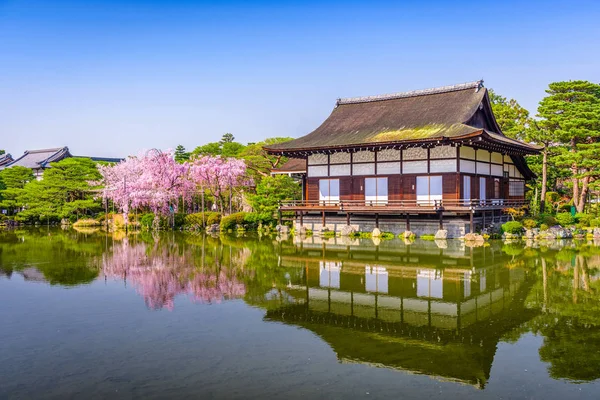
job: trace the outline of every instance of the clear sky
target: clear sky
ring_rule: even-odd
[[[400,1],[274,1],[214,2],[190,1],[0,0],[0,147],[16,156],[29,149],[68,145],[75,155],[122,156],[150,148],[172,148],[181,143],[189,149],[220,138],[223,133],[231,131],[239,142],[254,142],[270,136],[300,136],[313,130],[332,111],[336,98],[404,91],[484,79],[486,86],[517,100],[533,113],[549,82],[576,78],[600,82],[600,1]]]

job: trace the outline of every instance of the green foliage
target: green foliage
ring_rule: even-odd
[[[96,188],[89,183],[101,179],[95,163],[91,159],[81,158],[68,158],[52,164],[50,168],[46,169],[42,181],[30,181],[24,188],[22,195],[17,199],[27,206],[25,210],[19,213],[18,219],[22,221],[43,221],[59,220],[73,215],[90,214],[101,210],[100,200],[94,200],[95,194],[91,191]]]
[[[523,230],[523,226],[520,222],[516,221],[511,221],[504,223],[502,226],[502,231],[506,233],[513,234],[521,234]]]
[[[354,232],[348,237],[355,239],[368,239],[372,238],[372,233],[370,232]]]
[[[264,178],[256,187],[256,194],[250,196],[249,201],[255,211],[260,214],[274,214],[278,208],[279,202],[283,200],[298,199],[301,197],[301,188],[299,184],[290,177],[286,175],[276,175]]]
[[[143,228],[148,229],[152,229],[153,225],[153,222],[155,218],[155,214],[153,213],[146,213],[141,216],[140,220],[140,224]]]
[[[213,142],[197,147],[191,154],[195,156],[211,156],[236,157],[247,147],[240,143],[233,141],[235,140],[234,136],[230,133],[226,133],[219,142]]]
[[[32,170],[28,168],[19,166],[15,166],[0,171],[0,209],[5,209],[8,211],[8,215],[14,215],[19,209],[25,205],[22,198],[26,184],[35,180]]]
[[[532,219],[524,219],[522,222],[523,226],[527,229],[531,229],[535,228],[538,224],[538,223],[536,220]]]
[[[259,225],[266,226],[274,226],[277,222],[275,218],[273,218],[272,214],[266,213],[246,213],[244,220],[244,224],[247,229],[253,230],[258,229]]]
[[[591,226],[591,222],[594,217],[593,215],[584,213],[577,213],[575,216],[576,221],[581,225],[585,227],[587,227]]]
[[[224,216],[221,220],[220,228],[222,232],[223,231],[236,230],[238,226],[243,226],[244,224],[247,213],[245,212],[240,212],[236,213],[226,216]]]
[[[600,218],[593,218],[590,222],[589,226],[592,227],[600,227]]]
[[[543,231],[547,231],[549,228],[550,227],[546,224],[542,223],[541,225],[540,223],[540,230]]]
[[[188,153],[183,145],[178,145],[175,150],[174,158],[176,162],[183,163],[190,159],[190,153]]]
[[[566,212],[556,213],[556,219],[559,224],[564,227],[571,225],[575,223],[575,220],[571,214],[571,213]]]
[[[539,220],[540,224],[542,224],[548,226],[554,226],[558,224],[558,223],[557,219],[553,216],[548,214],[541,214]]]
[[[383,232],[380,236],[380,238],[386,240],[390,240],[395,238],[395,235],[393,233],[389,232]]]
[[[541,101],[538,110],[538,116],[543,118],[537,123],[545,134],[545,142],[552,142],[556,153],[552,161],[557,167],[570,171],[569,182],[572,186],[572,203],[579,212],[583,211],[587,198],[590,183],[600,178],[600,158],[597,156],[600,150],[600,85],[586,81],[572,81],[551,83],[546,91],[548,95]]]
[[[495,118],[503,133],[507,136],[514,139],[525,140],[527,137],[527,132],[530,125],[530,121],[529,112],[519,104],[516,100],[512,99],[508,100],[504,97],[497,94],[491,89],[488,91]]]
[[[420,239],[428,241],[431,241],[435,240],[435,234],[424,234],[419,236]]]

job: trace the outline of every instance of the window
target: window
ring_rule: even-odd
[[[469,201],[467,200],[471,200],[471,177],[469,176],[463,176],[463,199]]]
[[[525,186],[524,181],[516,180],[510,180],[509,183],[509,196],[521,197],[524,196],[525,192]]]
[[[386,205],[388,202],[388,178],[365,178],[365,203],[368,205]]]
[[[342,267],[341,262],[330,262],[320,261],[320,267],[319,286],[322,287],[340,289],[340,275]]]
[[[486,200],[486,191],[487,179],[484,177],[480,177],[479,180],[479,199],[482,200]]]
[[[416,192],[417,198],[417,203],[421,205],[433,205],[437,202],[441,202],[443,196],[442,185],[442,176],[419,176],[416,180],[417,184],[417,188]]]
[[[494,198],[496,199],[500,199],[501,197],[501,188],[500,181],[497,177],[495,180],[494,178]]]
[[[339,179],[320,179],[319,182],[319,199],[321,204],[326,205],[334,205],[339,203],[340,197],[340,192]]]
[[[443,281],[441,272],[434,269],[423,269],[417,271],[417,296],[420,297],[443,299]]]
[[[385,267],[375,266],[368,266],[368,264],[365,268],[365,290],[369,292],[384,293],[388,293],[388,273]]]

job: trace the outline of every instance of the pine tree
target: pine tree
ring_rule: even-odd
[[[491,89],[489,91],[490,100],[495,118],[503,133],[507,136],[514,139],[525,140],[527,139],[527,131],[531,123],[529,112],[524,108],[514,99],[507,100],[507,98],[497,94]]]
[[[546,91],[548,95],[539,103],[538,116],[543,119],[538,123],[545,136],[545,141],[557,145],[558,154],[553,161],[560,167],[568,167],[571,171],[572,201],[578,212],[583,212],[590,187],[594,182],[600,178],[600,117],[600,85],[585,81],[572,81],[551,83]]]
[[[186,150],[184,146],[180,144],[176,147],[175,151],[174,158],[178,163],[182,163],[190,159],[190,153],[186,152]]]

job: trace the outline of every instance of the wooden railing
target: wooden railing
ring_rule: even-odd
[[[490,199],[456,199],[452,200],[400,200],[376,201],[354,200],[337,200],[333,201],[323,200],[301,200],[285,201],[281,202],[280,207],[281,211],[307,211],[311,210],[320,211],[345,211],[349,212],[356,211],[374,212],[383,211],[429,211],[434,212],[447,210],[448,211],[456,211],[515,208],[519,208],[527,205],[526,200]]]

